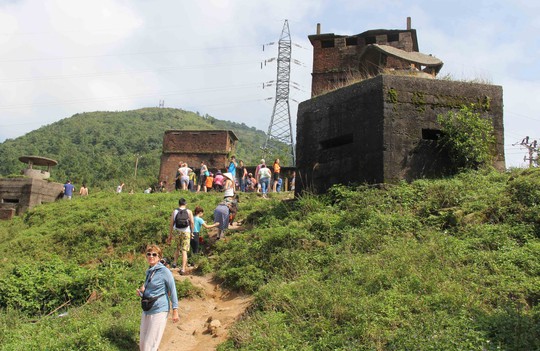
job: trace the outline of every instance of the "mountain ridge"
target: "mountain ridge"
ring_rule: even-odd
[[[61,182],[70,179],[77,184],[84,183],[94,187],[108,187],[128,179],[136,186],[142,187],[157,180],[162,146],[163,134],[166,130],[179,129],[213,130],[218,129],[232,130],[239,138],[235,153],[238,159],[243,159],[246,164],[255,164],[260,158],[260,146],[264,143],[266,136],[264,132],[248,126],[242,123],[220,120],[211,116],[174,108],[142,108],[137,110],[121,111],[100,111],[79,113],[39,128],[15,139],[6,139],[0,146],[0,176],[18,175],[23,166],[17,158],[24,155],[34,155],[56,159],[59,163],[52,171],[52,179]],[[137,177],[134,171],[137,162]]]

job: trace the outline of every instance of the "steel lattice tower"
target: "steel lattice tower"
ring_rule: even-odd
[[[287,145],[290,153],[293,167],[295,164],[295,158],[289,102],[290,79],[291,49],[291,39],[289,29],[288,20],[285,20],[279,42],[277,65],[276,96],[272,114],[264,147],[264,158],[276,156],[284,149],[279,147],[278,141]]]

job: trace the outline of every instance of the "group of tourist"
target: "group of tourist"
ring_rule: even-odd
[[[201,160],[198,177],[195,171],[184,162],[180,162],[175,177],[175,190],[187,190],[199,192],[218,191],[224,191],[224,183],[228,179],[232,181],[234,188],[242,192],[253,192],[262,193],[263,197],[267,197],[268,191],[277,192],[282,191],[284,187],[281,172],[280,160],[276,158],[270,167],[266,165],[265,159],[261,159],[255,170],[254,174],[249,171],[242,160],[237,161],[234,155],[230,159],[225,173],[218,169],[215,174],[211,172],[205,162]],[[295,172],[293,172],[290,181],[290,190],[294,191],[295,183]]]

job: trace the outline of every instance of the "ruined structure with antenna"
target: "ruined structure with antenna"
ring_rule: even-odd
[[[442,66],[442,61],[430,55],[421,54],[418,50],[416,31],[408,17],[406,29],[380,29],[370,30],[351,36],[322,33],[318,24],[317,34],[308,36],[313,46],[312,98],[301,103],[298,108],[296,146],[296,193],[307,190],[319,193],[326,192],[333,184],[389,183],[423,178],[444,176],[452,170],[451,159],[439,149],[438,140],[442,129],[436,117],[459,109],[462,105],[471,106],[483,117],[491,121],[494,129],[495,142],[492,147],[493,165],[496,169],[505,170],[503,110],[503,92],[501,86],[445,80],[433,79]],[[349,71],[358,74],[360,79],[348,80]]]

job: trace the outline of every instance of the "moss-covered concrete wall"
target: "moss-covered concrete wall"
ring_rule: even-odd
[[[322,192],[335,183],[347,184],[352,182],[369,183],[394,182],[403,179],[410,180],[422,177],[435,177],[445,174],[450,165],[447,157],[436,149],[437,132],[440,127],[436,121],[437,115],[446,113],[450,110],[458,110],[462,104],[476,103],[480,113],[492,121],[495,129],[496,144],[493,152],[496,156],[494,166],[499,169],[505,169],[504,155],[502,87],[498,86],[392,75],[381,75],[300,103],[297,121],[297,168],[299,173],[297,183],[298,190],[310,188],[317,192]]]

